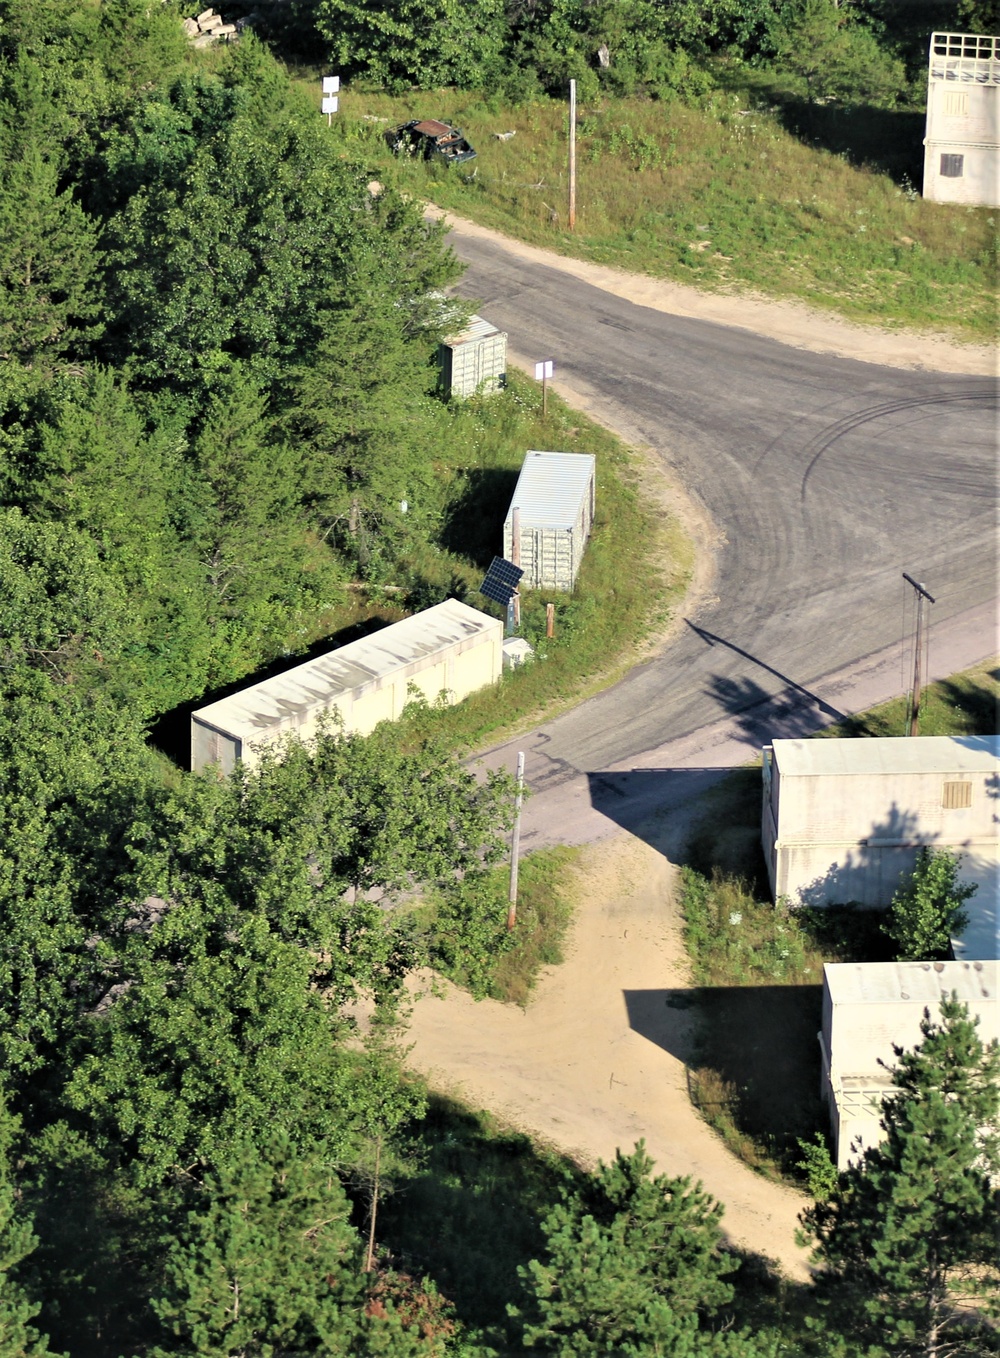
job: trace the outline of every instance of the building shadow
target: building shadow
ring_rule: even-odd
[[[519,474],[517,470],[498,468],[468,468],[459,473],[461,490],[446,508],[438,540],[446,550],[472,561],[484,569],[488,567],[494,556],[502,554],[503,524],[509,509]]]
[[[191,714],[196,710],[219,699],[227,697],[248,687],[274,677],[346,644],[377,632],[397,619],[379,613],[343,628],[316,641],[293,655],[278,657],[250,674],[227,684],[208,689],[202,695],[185,701],[153,718],[148,730],[149,742],[161,753],[182,769],[190,768]]]
[[[787,131],[808,145],[825,149],[856,166],[871,166],[890,176],[898,185],[919,187],[922,182],[925,115],[921,112],[880,109],[865,105],[816,104],[799,97],[786,94],[776,99],[778,117]]]
[[[810,1136],[825,1123],[820,1093],[821,1062],[817,1035],[822,1023],[822,984],[819,976],[815,985],[771,985],[623,991],[630,1028],[686,1065],[691,1099],[710,1122],[727,1121],[769,1153],[790,1165],[797,1153],[797,1138]]]

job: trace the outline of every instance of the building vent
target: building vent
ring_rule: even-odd
[[[940,173],[943,178],[962,178],[964,171],[964,154],[945,153],[940,156]]]
[[[946,781],[943,786],[942,808],[947,809],[964,809],[972,806],[972,781]]]

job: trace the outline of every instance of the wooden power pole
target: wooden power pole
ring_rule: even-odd
[[[569,229],[574,231],[576,218],[576,80],[572,78],[569,82],[569,198],[568,219]]]
[[[907,727],[907,737],[918,735],[920,704],[923,678],[924,622],[924,600],[933,605],[937,600],[927,591],[925,586],[903,571],[903,578],[914,588],[916,595],[916,624],[914,654],[914,668],[913,683]]]
[[[518,753],[517,763],[515,812],[512,837],[509,894],[509,904],[507,920],[507,931],[513,931],[516,923],[516,910],[518,886],[518,867],[520,828],[524,776],[525,756],[523,751]]]

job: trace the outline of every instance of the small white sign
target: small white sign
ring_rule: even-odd
[[[339,99],[337,96],[327,96],[322,99],[322,114],[333,114],[338,111]]]
[[[535,364],[535,381],[541,381],[553,377],[554,363],[552,360],[544,360]]]
[[[340,76],[326,76],[322,78],[322,91],[324,95],[330,95],[339,93],[340,87]]]

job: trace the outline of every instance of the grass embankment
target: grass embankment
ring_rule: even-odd
[[[769,90],[714,90],[696,107],[680,102],[604,98],[578,110],[578,206],[576,231],[567,231],[567,105],[548,99],[514,107],[467,92],[448,90],[393,96],[348,91],[333,132],[377,166],[393,159],[381,139],[387,125],[418,116],[439,117],[461,126],[479,154],[475,162],[454,168],[393,160],[403,187],[461,216],[559,252],[708,289],[798,298],[858,321],[939,330],[961,339],[988,341],[996,335],[997,232],[995,211],[925,202],[901,175],[900,182],[871,164],[859,164],[869,147],[872,161],[897,168],[901,153],[911,155],[922,134],[921,116],[773,105]],[[501,142],[495,134],[509,131],[516,136]]]
[[[546,416],[542,417],[540,387],[513,372],[506,392],[450,407],[453,434],[438,445],[449,450],[433,469],[439,500],[438,546],[413,559],[410,568],[428,583],[427,602],[455,592],[478,608],[500,615],[502,611],[477,592],[486,568],[501,550],[502,527],[526,450],[534,448],[595,454],[597,467],[596,516],[575,589],[571,592],[523,590],[521,634],[535,647],[535,660],[503,676],[498,687],[475,693],[455,708],[433,709],[415,717],[415,729],[426,728],[455,745],[470,748],[580,698],[617,678],[634,658],[641,643],[664,625],[674,604],[683,597],[693,567],[693,547],[678,523],[642,488],[639,456],[611,434],[549,393]],[[546,639],[546,603],[555,605],[554,638]]]
[[[415,916],[433,967],[456,984],[469,990],[478,999],[487,997],[509,1003],[525,1005],[542,967],[562,962],[562,944],[570,917],[573,869],[582,850],[559,846],[528,854],[520,861],[516,926],[512,932],[507,930],[509,867],[505,865],[487,870],[436,894],[416,909]]]
[[[891,960],[891,946],[880,930],[880,913],[845,906],[793,910],[770,901],[760,842],[761,795],[759,767],[734,771],[713,793],[688,845],[689,866],[684,869],[682,905],[693,980],[699,987],[702,1018],[698,1065],[689,1074],[692,1101],[735,1153],[749,1165],[769,1175],[795,1176],[799,1141],[828,1130],[826,1112],[818,1097],[820,1068],[816,1034],[821,1025],[821,972],[824,962]],[[996,732],[1000,673],[994,660],[931,686],[925,691],[921,732],[928,735],[976,735]],[[820,733],[824,737],[903,735],[907,701],[899,698]]]

